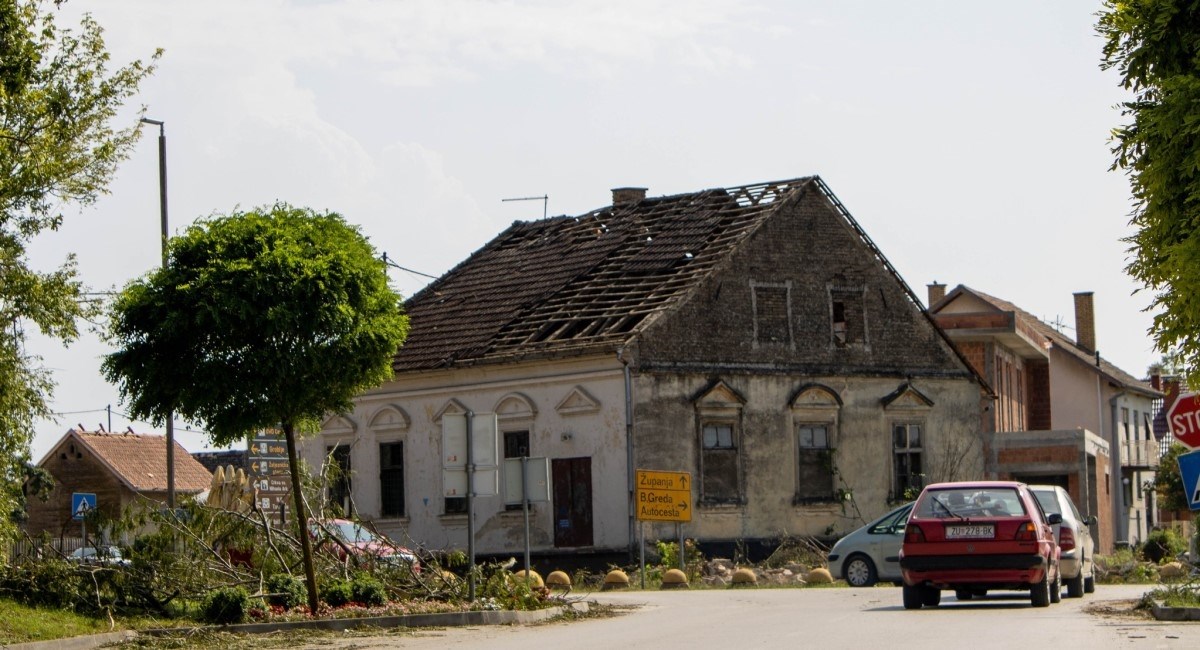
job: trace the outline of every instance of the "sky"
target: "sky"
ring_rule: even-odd
[[[165,50],[156,70],[118,118],[119,125],[136,123],[138,109],[166,124],[169,230],[174,235],[198,218],[283,202],[340,213],[394,262],[417,273],[391,269],[392,286],[406,297],[458,263],[515,221],[584,213],[611,203],[611,187],[646,186],[651,197],[811,175],[821,176],[919,297],[931,282],[966,286],[1005,299],[1074,335],[1073,292],[1094,291],[1097,347],[1103,356],[1139,378],[1159,357],[1148,334],[1150,294],[1126,275],[1131,198],[1127,177],[1111,170],[1110,129],[1122,123],[1117,73],[1099,69],[1101,40],[1093,31],[1100,0],[931,1],[643,0],[207,0],[68,0],[57,22],[65,28],[89,11],[103,28],[114,67]],[[68,206],[61,230],[39,235],[29,250],[33,267],[49,271],[74,252],[82,278],[95,291],[116,291],[161,263],[157,127],[145,127],[145,134],[100,201],[84,209]],[[121,431],[162,432],[127,417],[117,391],[98,372],[108,346],[92,331],[66,347],[34,333],[27,349],[54,372],[56,421],[39,421],[32,451],[36,461],[76,423]],[[179,421],[176,438],[191,452],[210,447],[199,426]],[[535,195],[548,201],[504,201]]]

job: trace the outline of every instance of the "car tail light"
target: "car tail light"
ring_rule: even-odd
[[[1021,541],[1035,541],[1037,538],[1037,527],[1032,521],[1026,521],[1017,528],[1014,539]]]
[[[1066,551],[1073,550],[1075,547],[1075,541],[1073,531],[1065,525],[1060,528],[1060,539],[1059,543],[1061,550]]]
[[[917,525],[913,523],[908,523],[905,530],[905,534],[904,543],[923,543],[926,541],[922,529]]]

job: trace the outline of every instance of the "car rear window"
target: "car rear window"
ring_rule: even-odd
[[[1032,492],[1046,514],[1062,514],[1055,491],[1051,491],[1033,490]]]
[[[916,516],[928,518],[953,518],[1026,516],[1025,508],[1015,488],[1001,488],[948,488],[927,490],[916,507]]]

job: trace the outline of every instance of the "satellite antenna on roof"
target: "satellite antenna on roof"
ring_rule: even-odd
[[[541,196],[523,197],[502,199],[502,202],[539,200],[543,202],[543,219],[547,218],[548,202],[548,195]]]

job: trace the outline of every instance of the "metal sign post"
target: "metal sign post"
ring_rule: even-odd
[[[476,589],[475,568],[474,523],[473,505],[474,489],[474,474],[473,441],[472,433],[474,413],[467,410],[466,417],[466,453],[467,489],[466,503],[467,509],[468,547],[469,568],[468,581],[468,598],[472,603],[475,599]]]
[[[521,459],[522,505],[524,518],[524,558],[525,576],[527,585],[531,577],[530,527],[529,506],[528,473],[528,457],[524,455]]]

